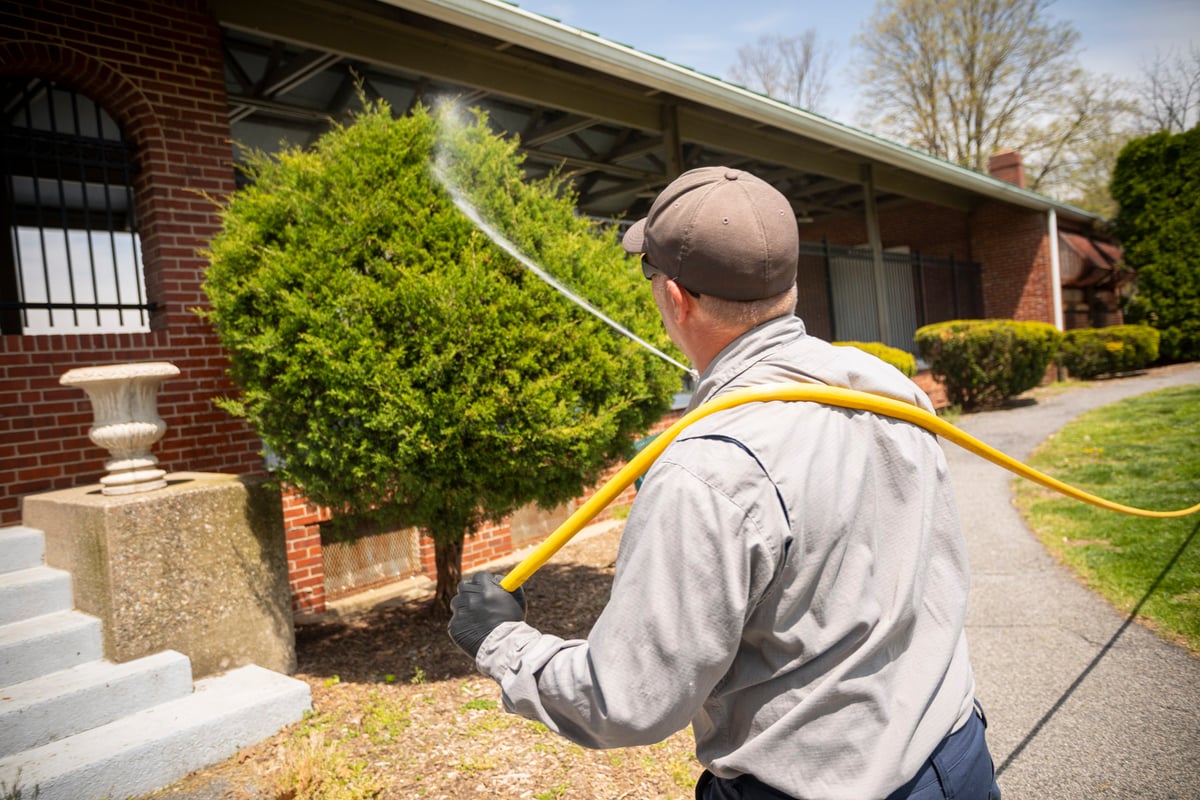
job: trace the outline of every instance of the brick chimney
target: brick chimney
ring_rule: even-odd
[[[989,175],[997,179],[1025,189],[1025,180],[1022,157],[1020,153],[1010,148],[1006,148],[998,151],[989,157],[988,164]]]

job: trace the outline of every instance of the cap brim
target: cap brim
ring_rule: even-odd
[[[634,223],[626,232],[623,237],[621,243],[624,250],[629,253],[644,253],[644,233],[647,219],[643,218]]]

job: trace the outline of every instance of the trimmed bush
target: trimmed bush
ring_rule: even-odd
[[[1058,358],[1059,365],[1067,369],[1073,378],[1090,379],[1101,375],[1124,372],[1145,368],[1157,360],[1159,352],[1160,332],[1148,325],[1121,325],[1102,328],[1087,328],[1071,330],[1064,335]]]
[[[341,516],[372,515],[389,525],[421,527],[433,537],[438,575],[435,603],[447,610],[459,578],[464,536],[532,501],[548,508],[578,496],[629,450],[631,440],[661,417],[680,381],[679,372],[559,294],[493,243],[459,210],[430,167],[437,155],[445,172],[490,222],[549,272],[644,338],[669,347],[640,266],[621,249],[615,232],[576,214],[575,198],[560,176],[526,182],[517,143],[493,134],[483,113],[464,121],[432,116],[420,107],[397,119],[381,101],[321,137],[311,148],[251,154],[248,186],[231,196],[221,211],[223,227],[212,240],[205,290],[212,306],[205,316],[216,328],[241,394],[220,405],[250,423],[281,461],[277,474]]]
[[[896,368],[907,377],[912,378],[917,374],[917,367],[915,357],[908,352],[877,342],[866,342],[848,341],[846,342],[832,342],[836,346],[854,347],[878,358]]]
[[[949,402],[966,410],[999,405],[1040,383],[1058,350],[1062,335],[1054,326],[1042,322],[1002,320],[955,320],[924,326],[916,331],[914,338],[922,358],[929,363],[932,374],[945,386]]]

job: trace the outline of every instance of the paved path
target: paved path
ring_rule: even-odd
[[[973,579],[967,627],[978,692],[989,719],[988,737],[1005,800],[1097,798],[1200,798],[1200,660],[1158,638],[1093,595],[1050,558],[1028,530],[1012,503],[1011,474],[951,444],[945,445],[968,542]],[[1085,410],[1169,386],[1200,383],[1200,363],[1159,369],[1137,377],[1102,382],[1010,410],[965,415],[958,423],[963,430],[1016,459],[1025,460],[1037,445]],[[1200,548],[1200,533],[1187,546]]]

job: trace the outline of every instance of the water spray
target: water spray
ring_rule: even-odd
[[[694,379],[699,376],[696,371],[668,355],[581,298],[531,259],[484,217],[450,176],[445,160],[447,156],[443,148],[438,148],[435,160],[431,167],[432,174],[449,195],[452,202],[471,222],[495,244],[532,273],[567,299],[594,316],[616,331],[655,355],[682,370]],[[443,104],[440,117],[445,124],[454,116],[454,107]]]

